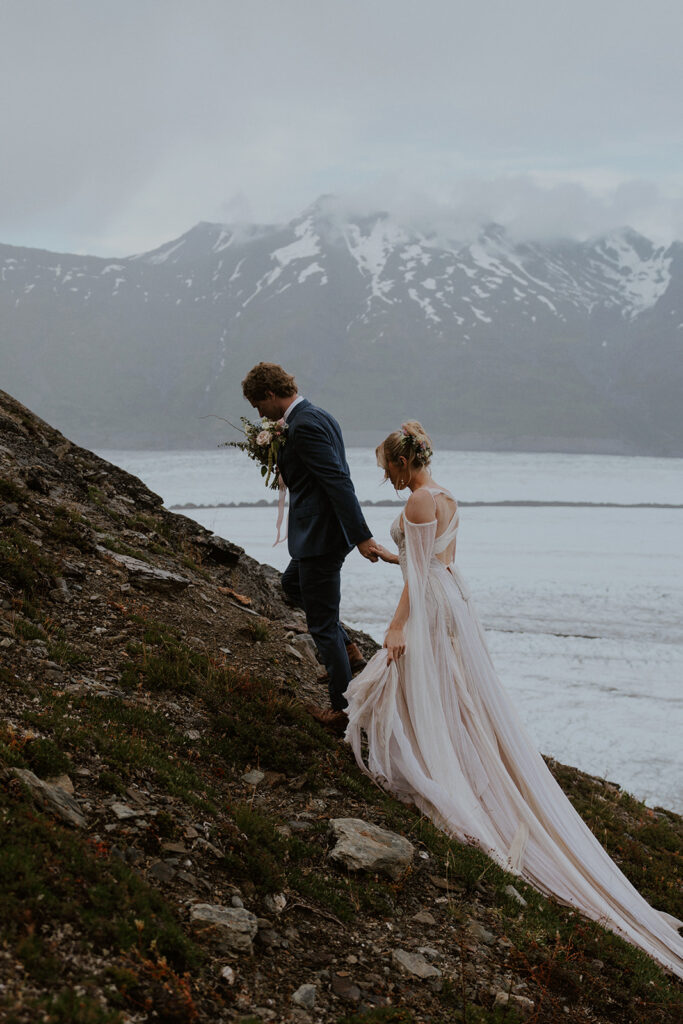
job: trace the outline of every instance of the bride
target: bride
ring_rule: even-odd
[[[410,488],[411,496],[390,529],[399,556],[378,545],[377,553],[384,561],[401,565],[405,585],[383,646],[346,690],[348,723],[345,735],[360,766],[402,800],[413,803],[442,829],[463,842],[475,843],[498,863],[540,890],[605,925],[642,949],[683,978],[683,942],[676,929],[683,923],[651,907],[627,880],[573,808],[535,748],[497,676],[467,586],[454,562],[459,515],[456,499],[430,477],[431,442],[419,423],[412,421],[388,436],[376,451],[378,463],[396,489]],[[368,737],[367,765],[362,761],[361,732]]]

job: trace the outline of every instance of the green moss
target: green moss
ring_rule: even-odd
[[[11,588],[21,591],[29,598],[34,598],[46,592],[54,586],[54,580],[58,570],[56,564],[19,530],[15,528],[4,528],[0,537],[0,576]]]
[[[0,814],[4,823],[0,833],[0,935],[21,953],[27,971],[44,982],[47,969],[54,978],[54,964],[47,962],[58,956],[58,948],[51,945],[48,937],[55,929],[68,924],[85,948],[101,953],[103,949],[157,951],[177,969],[187,969],[199,965],[201,952],[185,935],[172,910],[159,893],[145,883],[121,861],[108,857],[107,848],[78,833],[55,824],[48,816],[39,814],[19,783],[0,795]]]

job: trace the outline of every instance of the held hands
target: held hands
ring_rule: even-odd
[[[380,560],[392,564],[398,564],[398,556],[376,542],[373,537],[357,545],[359,553],[374,563]]]
[[[397,554],[390,551],[378,543],[376,546],[376,553],[381,560],[390,564],[399,564],[399,560]]]
[[[387,664],[397,660],[404,655],[406,648],[404,628],[389,628],[384,639],[383,647],[388,650],[387,660]]]
[[[379,553],[378,548],[381,548],[372,537],[363,541],[357,545],[358,550],[362,556],[373,562],[378,562]]]

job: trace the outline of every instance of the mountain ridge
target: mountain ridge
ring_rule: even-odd
[[[235,418],[244,408],[238,382],[253,363],[269,358],[294,371],[302,391],[337,415],[348,433],[379,434],[414,416],[451,446],[519,450],[568,450],[683,456],[683,414],[679,400],[683,379],[683,243],[660,246],[628,227],[585,241],[514,241],[500,224],[488,224],[470,241],[454,242],[428,235],[384,212],[345,219],[330,199],[314,203],[286,225],[226,225],[205,221],[151,251],[113,260],[0,245],[0,348],[3,384],[86,444],[127,447],[210,447],[221,435],[220,427],[201,417]]]

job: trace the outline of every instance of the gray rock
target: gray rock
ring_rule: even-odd
[[[504,891],[506,895],[507,895],[514,900],[523,907],[527,907],[527,902],[521,894],[517,891],[515,887],[510,884],[506,886]]]
[[[330,979],[332,992],[339,998],[346,1002],[355,1004],[359,1002],[361,997],[360,989],[349,978],[333,972]]]
[[[330,820],[330,829],[338,842],[329,855],[333,860],[340,862],[350,869],[384,873],[394,880],[400,879],[412,862],[414,851],[413,845],[403,837],[360,819],[350,818],[342,818]]]
[[[413,922],[420,924],[431,926],[435,926],[437,922],[433,915],[427,911],[420,911],[412,917]]]
[[[495,943],[496,939],[495,935],[489,931],[482,925],[475,921],[471,921],[469,925],[470,933],[477,939],[486,945],[492,945]]]
[[[274,894],[267,894],[264,899],[264,906],[268,912],[278,915],[283,912],[287,904],[287,899],[284,893],[278,893]]]
[[[190,911],[190,922],[195,931],[218,938],[227,947],[238,952],[253,953],[253,941],[258,929],[256,916],[244,908],[229,908],[218,905],[202,904],[194,904]]]
[[[404,971],[422,980],[441,977],[441,970],[428,963],[424,956],[418,953],[411,953],[402,949],[396,949],[392,951],[392,959],[395,964]]]
[[[69,824],[83,829],[87,826],[87,822],[76,799],[60,786],[52,785],[38,778],[34,773],[27,769],[14,768],[11,772],[27,786],[35,800],[47,809],[58,815]]]
[[[312,984],[303,984],[292,995],[291,1000],[294,1004],[309,1010],[314,1009],[317,991],[316,986]]]
[[[220,976],[227,984],[231,986],[235,983],[236,975],[234,970],[231,966],[227,965],[221,969]]]
[[[46,781],[47,784],[61,789],[73,797],[74,793],[74,786],[69,776],[65,774],[59,776],[49,777]]]
[[[297,649],[290,644],[283,644],[283,650],[294,658],[299,661],[304,661],[304,655]]]
[[[265,773],[257,769],[253,769],[241,777],[242,781],[250,785],[258,785],[265,777]]]
[[[175,868],[170,864],[164,861],[155,861],[149,869],[149,872],[154,878],[163,883],[168,883],[173,880],[176,873]]]
[[[118,820],[127,820],[138,817],[142,817],[144,815],[144,811],[140,809],[136,810],[127,805],[119,802],[114,802],[111,806],[111,808]]]
[[[494,1007],[499,1006],[510,1006],[520,1012],[522,1016],[527,1016],[531,1014],[535,1007],[535,1002],[525,996],[510,994],[502,990],[497,992],[494,1003]]]
[[[138,559],[98,546],[97,550],[126,568],[131,582],[144,589],[167,593],[179,593],[189,586],[190,580],[176,573],[154,567]]]

